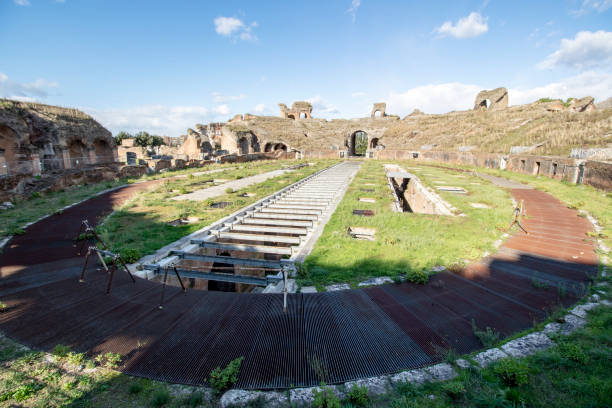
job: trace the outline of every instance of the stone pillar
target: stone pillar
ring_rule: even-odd
[[[90,149],[89,151],[88,149],[88,156],[89,164],[96,164],[97,162],[97,157],[96,153],[94,149]],[[88,163],[83,163],[86,164]]]
[[[62,150],[62,157],[63,161],[64,169],[71,169],[72,167],[70,159],[70,155],[68,150]]]
[[[38,154],[33,154],[31,157],[32,174],[33,176],[37,176],[41,175],[41,167],[40,158]]]

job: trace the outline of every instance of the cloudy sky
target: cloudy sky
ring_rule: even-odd
[[[113,132],[146,130],[161,135],[179,136],[195,124],[228,119],[237,113],[278,115],[278,104],[308,99],[314,106],[313,116],[327,118],[368,116],[373,102],[386,101],[390,113],[406,115],[416,108],[430,114],[471,108],[477,91],[502,86],[509,88],[510,104],[528,103],[542,97],[564,98],[591,95],[600,101],[612,96],[612,0],[497,0],[430,2],[399,0],[348,0],[293,2],[284,0],[263,2],[228,0],[223,2],[140,0],[0,0],[0,96],[84,109]]]

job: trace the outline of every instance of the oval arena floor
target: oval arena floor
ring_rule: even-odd
[[[432,277],[428,285],[394,284],[363,289],[311,294],[289,294],[287,312],[282,311],[282,295],[213,292],[167,288],[164,309],[159,308],[162,285],[137,278],[135,285],[124,273],[117,273],[110,294],[105,294],[107,274],[90,266],[85,283],[78,283],[84,258],[78,256],[73,240],[83,219],[94,221],[150,183],[141,183],[103,194],[30,226],[25,233],[10,240],[0,255],[0,299],[9,306],[0,316],[0,330],[6,335],[35,349],[50,350],[57,344],[69,345],[73,350],[93,353],[116,352],[123,356],[122,371],[128,374],[177,383],[201,385],[212,369],[244,355],[237,388],[266,389],[317,385],[324,381],[329,384],[425,366],[441,360],[445,350],[451,348],[462,354],[482,348],[472,329],[472,320],[480,328],[491,327],[505,336],[527,329],[543,319],[557,307],[574,303],[597,270],[598,261],[593,243],[585,241],[592,225],[547,193],[529,189],[511,189],[515,200],[525,200],[527,215],[524,224],[529,234],[517,232],[505,242],[498,253],[457,273],[442,272]],[[534,284],[536,279],[557,284],[546,287]]]

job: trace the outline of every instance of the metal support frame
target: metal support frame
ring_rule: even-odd
[[[168,271],[170,265],[166,265],[163,282],[161,297],[159,308],[159,309],[163,309],[166,285],[167,285]],[[186,287],[185,287],[178,271],[175,264],[172,264],[171,267],[172,267],[181,286],[183,293],[186,293]]]
[[[122,267],[129,276],[134,284],[137,282],[127,267],[120,255],[107,250],[101,249],[96,246],[89,246],[86,254],[84,263],[79,281],[81,283],[85,282],[85,274],[88,261],[90,256],[95,252],[104,268],[109,275],[106,291],[109,295],[115,272],[118,269],[117,264],[119,262]],[[104,260],[103,255],[112,258],[113,262],[110,269]]]
[[[525,215],[526,211],[525,212],[524,200],[521,200],[519,204],[515,207],[513,216],[513,220],[508,228],[509,231],[514,225],[517,225],[525,234],[529,234],[528,232],[523,226],[520,221],[520,217]]]

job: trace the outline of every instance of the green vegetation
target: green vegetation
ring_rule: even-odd
[[[22,227],[26,224],[35,221],[44,216],[55,213],[65,206],[88,198],[101,191],[121,185],[128,181],[123,179],[121,180],[109,181],[88,185],[82,185],[69,187],[64,190],[59,192],[39,193],[38,195],[27,200],[18,199],[13,201],[14,208],[6,210],[0,211],[0,240],[11,235],[20,235],[25,232]]]
[[[231,192],[227,189],[225,194],[205,201],[171,200],[172,197],[213,186],[213,179],[234,180],[278,169],[287,164],[287,161],[266,161],[246,163],[213,175],[207,174],[190,177],[167,179],[150,190],[141,192],[120,207],[97,229],[104,241],[116,252],[120,253],[126,262],[134,262],[143,256],[154,252],[160,248],[202,228],[280,189],[332,164],[332,161],[320,161],[314,166],[309,166],[268,179],[264,182]],[[214,202],[228,202],[232,204],[222,208],[211,207]],[[242,196],[247,191],[256,192],[254,196]],[[189,218],[189,223],[178,223]]]
[[[313,407],[318,408],[341,408],[341,403],[339,399],[335,394],[331,388],[323,387],[322,389],[314,391],[314,396]]]
[[[398,384],[386,395],[377,397],[370,407],[422,407],[426,408],[457,407],[568,407],[608,407],[612,399],[612,367],[609,363],[612,359],[612,308],[602,306],[589,313],[587,326],[568,337],[556,337],[557,346],[522,359],[509,358],[503,359],[483,370],[471,368],[464,370],[457,368],[459,376],[453,380],[416,386],[409,384]]]
[[[601,239],[607,247],[612,247],[612,193],[599,190],[587,185],[577,185],[570,183],[549,178],[545,176],[536,176],[499,170],[485,169],[478,168],[479,171],[497,176],[524,183],[551,194],[566,204],[570,208],[581,210],[585,210],[595,218],[603,229],[599,235],[595,234],[597,238]]]
[[[469,192],[465,195],[439,191],[439,195],[465,215],[456,217],[408,213],[395,213],[391,210],[392,194],[387,183],[383,163],[376,161],[365,161],[335,212],[326,226],[314,249],[300,269],[300,282],[303,286],[315,284],[320,287],[334,282],[347,282],[353,284],[368,278],[379,276],[403,277],[414,282],[423,283],[427,281],[429,271],[436,266],[451,268],[458,262],[478,259],[487,251],[492,250],[492,245],[509,225],[512,217],[512,207],[508,193],[481,179],[473,176],[436,168],[411,169],[409,162],[397,162],[401,166],[418,175],[423,183],[435,189],[436,185],[460,186]],[[376,229],[375,241],[356,240],[348,236],[347,229],[354,226]],[[365,209],[374,211],[374,216],[364,217],[353,215],[353,209]],[[375,203],[357,201],[360,197],[375,198]],[[470,203],[480,203],[490,207],[485,209],[472,207]]]
[[[238,378],[239,371],[244,357],[240,357],[231,361],[225,368],[221,369],[221,367],[216,367],[210,374],[209,382],[212,388],[219,394],[220,394],[233,386],[236,382]]]
[[[485,348],[490,348],[494,346],[498,343],[500,335],[492,328],[488,327],[484,330],[480,330],[477,326],[474,320],[472,320],[472,329],[474,334]]]

